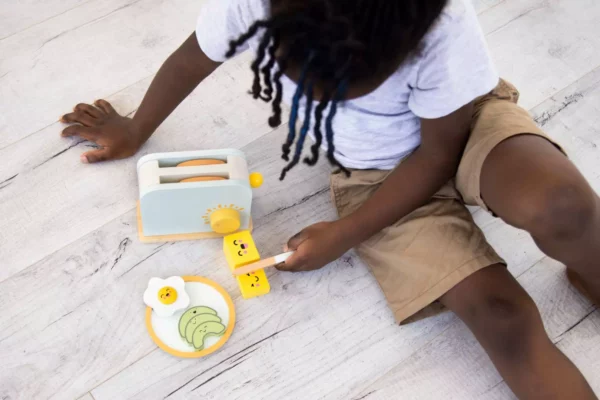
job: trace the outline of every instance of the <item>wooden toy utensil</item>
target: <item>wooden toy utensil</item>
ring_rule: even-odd
[[[265,268],[272,267],[285,262],[294,252],[288,252],[272,257],[255,262],[242,267],[236,268],[233,272],[233,276],[238,276],[243,275],[257,271]]]

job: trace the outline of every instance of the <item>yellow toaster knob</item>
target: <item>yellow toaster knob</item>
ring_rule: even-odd
[[[263,183],[263,175],[257,172],[254,172],[249,175],[249,181],[252,188],[256,188],[260,187]]]
[[[220,234],[225,234],[232,233],[236,231],[240,228],[241,223],[240,219],[240,215],[238,211],[233,209],[218,209],[211,213],[210,218],[210,224],[213,231]]]

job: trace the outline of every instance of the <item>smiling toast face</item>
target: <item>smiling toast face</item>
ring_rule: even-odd
[[[270,285],[265,274],[264,270],[261,270],[243,275],[237,277],[238,284],[241,292],[244,299],[248,299],[266,294],[270,292]]]
[[[255,262],[260,260],[260,256],[249,231],[243,231],[230,235],[224,236],[224,251],[228,264],[232,270],[239,267]]]
[[[224,237],[224,251],[226,258],[231,270],[256,262],[260,260],[260,256],[251,235],[249,231],[241,231]],[[270,286],[264,270],[257,271],[236,277],[241,292],[244,299],[248,299],[266,294],[270,292]]]

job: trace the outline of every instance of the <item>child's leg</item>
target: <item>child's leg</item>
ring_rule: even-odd
[[[596,304],[600,304],[600,199],[574,165],[552,144],[541,136],[522,135],[509,138],[494,148],[484,162],[481,174],[481,195],[488,206],[500,217],[509,224],[528,231],[542,250],[548,255],[562,262],[577,273],[582,279],[582,284],[592,297]]]
[[[457,314],[475,335],[506,382],[519,399],[597,399],[590,387],[577,369],[554,345],[547,336],[539,313],[535,304],[525,291],[503,265],[494,265],[474,273],[445,294],[440,301]]]

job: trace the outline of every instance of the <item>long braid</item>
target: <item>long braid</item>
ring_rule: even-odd
[[[329,104],[331,97],[328,91],[325,91],[319,104],[315,110],[315,127],[314,125],[315,143],[311,147],[312,158],[306,157],[304,160],[305,163],[310,166],[314,166],[318,162],[319,156],[319,150],[322,143],[323,139],[321,128],[323,113]]]
[[[263,35],[261,40],[257,51],[257,55],[255,59],[251,65],[251,69],[254,74],[254,78],[252,88],[252,92],[254,99],[260,98],[265,101],[270,101],[266,97],[262,97],[261,94],[262,90],[260,80],[259,68],[263,61],[265,57],[266,49],[271,41],[271,29],[267,29]]]
[[[339,102],[345,94],[347,87],[347,81],[345,80],[340,83],[337,89],[331,104],[331,108],[329,114],[326,119],[326,129],[327,151],[327,156],[330,163],[334,166],[336,166],[348,176],[350,176],[350,172],[342,165],[337,161],[334,156],[335,150],[333,139],[333,133],[332,122],[335,115],[337,111],[337,107]]]
[[[279,64],[279,68],[273,78],[273,82],[276,89],[276,93],[272,105],[273,115],[268,119],[269,126],[273,128],[278,127],[281,123],[281,115],[282,111],[281,106],[283,90],[281,79],[287,67],[287,60],[282,60]]]
[[[235,40],[231,40],[229,44],[230,48],[225,55],[228,58],[232,57],[235,53],[238,47],[245,43],[257,33],[259,28],[264,27],[262,28],[267,28],[271,25],[271,21],[267,20],[260,20],[252,24],[246,33],[242,34],[239,38]]]
[[[267,64],[262,68],[261,72],[263,73],[265,84],[264,97],[263,99],[268,102],[272,100],[273,89],[273,85],[271,79],[271,72],[275,64],[276,60],[276,51],[278,50],[280,43],[280,38],[278,32],[273,32],[272,39],[273,39],[271,47],[269,49],[269,60]]]
[[[280,180],[284,179],[288,171],[298,164],[300,159],[306,137],[310,127],[311,118],[313,101],[313,82],[309,81],[307,85],[306,94],[306,106],[304,120],[298,139],[296,143],[296,147],[294,156],[292,160],[282,171],[280,176]]]

